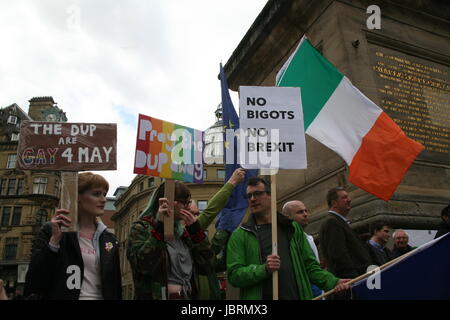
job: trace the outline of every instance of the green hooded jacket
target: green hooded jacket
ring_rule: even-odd
[[[227,265],[228,281],[234,286],[240,288],[240,298],[244,300],[261,300],[263,293],[263,281],[267,278],[273,276],[266,269],[260,253],[260,246],[256,234],[256,224],[252,214],[246,223],[233,232],[228,242],[227,253]],[[313,298],[311,287],[311,282],[326,291],[333,289],[337,283],[339,279],[332,274],[322,269],[316,260],[302,229],[297,223],[289,222],[287,228],[292,263],[294,274],[299,292],[299,296],[301,300],[309,300]],[[278,224],[284,217],[278,214]]]

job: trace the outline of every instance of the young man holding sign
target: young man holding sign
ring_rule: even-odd
[[[321,269],[313,254],[306,238],[300,226],[281,214],[277,214],[278,226],[278,255],[272,254],[271,231],[271,195],[269,183],[260,178],[253,178],[248,181],[247,194],[251,215],[248,221],[233,233],[228,243],[227,260],[228,279],[233,286],[240,288],[240,299],[267,300],[272,299],[272,285],[271,276],[274,271],[279,271],[279,298],[287,300],[303,300],[312,299],[311,281],[318,285],[321,289],[328,290],[335,288],[338,292],[350,288],[345,283],[348,279],[339,279],[330,273]]]

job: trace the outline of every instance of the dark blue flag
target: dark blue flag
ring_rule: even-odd
[[[230,178],[234,171],[236,169],[240,167],[237,155],[237,142],[233,134],[233,141],[227,141],[226,129],[235,130],[239,128],[239,119],[232,102],[229,94],[227,80],[221,63],[220,65],[220,73],[221,87],[222,105],[223,121],[225,130],[224,135],[224,152],[225,174],[225,183]],[[226,206],[220,213],[216,228],[232,232],[237,228],[243,217],[248,207],[248,202],[246,198],[246,185],[248,178],[253,177],[257,175],[257,170],[246,170],[246,177],[245,181],[240,183],[235,189]]]
[[[377,274],[373,275],[367,279],[357,282],[352,289],[353,299],[370,300],[446,300],[450,299],[450,233],[447,234],[418,248],[407,257],[387,267]]]

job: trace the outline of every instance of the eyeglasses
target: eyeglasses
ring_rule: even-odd
[[[256,191],[252,193],[247,193],[246,196],[247,199],[251,199],[254,195],[255,198],[257,198],[261,196],[265,193],[267,193],[267,191]]]
[[[173,200],[176,201],[184,205],[185,206],[187,206],[191,204],[192,202],[192,200],[183,200],[177,199],[179,200],[175,199],[177,200]]]

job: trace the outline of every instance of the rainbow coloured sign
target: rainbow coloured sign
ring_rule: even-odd
[[[203,183],[203,132],[197,130],[140,114],[139,115],[134,168],[134,173],[171,179],[180,180],[187,182]]]

